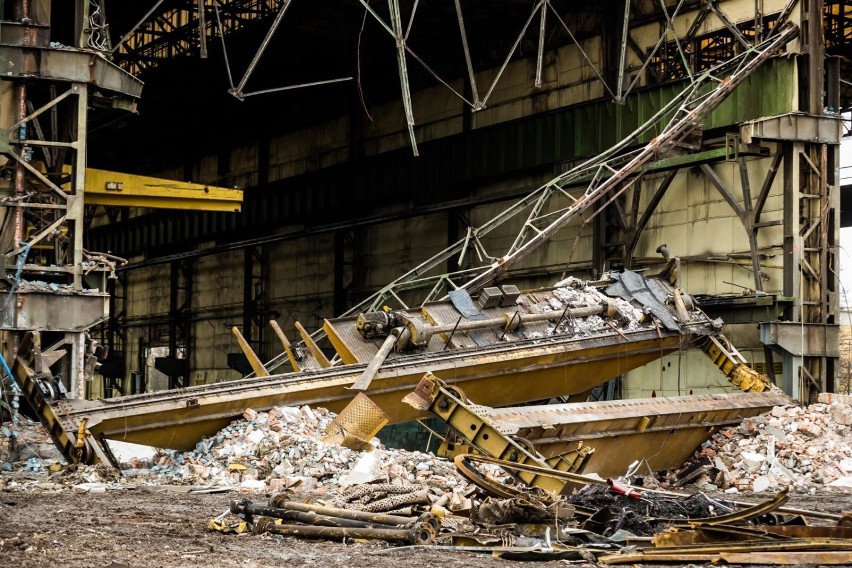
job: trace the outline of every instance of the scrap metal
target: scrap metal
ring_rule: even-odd
[[[581,448],[588,448],[591,452],[586,459],[583,471],[593,471],[603,476],[620,475],[637,459],[645,459],[652,470],[670,469],[682,465],[702,442],[724,425],[739,424],[742,419],[760,414],[773,406],[786,404],[789,400],[783,395],[772,393],[733,393],[597,402],[573,403],[500,408],[476,406],[476,415],[490,421],[505,435],[518,437],[530,443],[545,458],[568,454]],[[454,444],[454,450],[458,451],[460,444]],[[448,450],[446,443],[440,450]]]
[[[304,503],[294,502],[285,494],[281,493],[270,498],[270,506],[280,509],[290,511],[311,512],[322,515],[362,521],[373,524],[396,526],[409,526],[417,521],[434,523],[434,516],[423,516],[411,517],[385,513],[376,513],[337,507],[333,507]]]
[[[403,541],[413,545],[427,545],[435,541],[435,531],[430,523],[418,523],[408,529],[388,528],[333,527],[287,524],[278,524],[274,519],[267,517],[261,517],[256,520],[255,527],[255,534],[267,533],[288,536],[333,539],[374,539],[395,542]]]
[[[39,387],[55,383],[55,376],[48,373],[51,361],[42,347],[40,332],[28,332],[12,366],[13,375],[33,398],[34,408],[62,404],[62,412],[45,413],[42,419],[69,461],[102,461],[103,439],[117,439],[175,449],[191,449],[202,436],[215,433],[246,408],[267,409],[277,405],[322,405],[334,412],[341,412],[358,392],[350,389],[372,367],[368,396],[391,424],[425,417],[425,411],[399,403],[414,388],[426,369],[449,378],[479,403],[494,405],[528,402],[559,396],[582,401],[594,386],[693,342],[700,343],[719,336],[720,323],[694,308],[674,326],[662,326],[645,303],[653,299],[635,299],[628,305],[624,298],[608,296],[605,291],[616,280],[607,275],[592,284],[569,278],[560,288],[521,294],[513,287],[504,285],[483,295],[467,321],[458,321],[461,314],[453,301],[430,303],[418,311],[400,310],[325,321],[324,327],[338,355],[330,361],[313,341],[307,341],[308,350],[292,349],[285,336],[281,343],[300,371],[182,389],[92,401],[63,399],[60,393],[39,394]],[[739,387],[759,391],[768,389],[768,378],[748,367],[728,341],[720,338],[716,364],[749,379],[737,381]],[[688,296],[674,294],[677,258],[671,258],[661,276],[631,278],[645,279],[658,291],[652,301],[659,303],[670,297],[686,304]],[[88,419],[85,448],[70,453],[61,432],[76,432],[82,419]],[[350,423],[348,432],[366,443],[381,424],[381,419],[354,429]],[[269,372],[245,343],[246,355],[260,373]],[[581,467],[585,454],[563,461],[562,469]],[[670,304],[655,307],[675,313],[680,307]],[[312,339],[301,325],[295,326],[305,340]],[[376,342],[394,346],[386,355]]]
[[[251,523],[253,517],[260,516],[271,517],[285,521],[321,526],[359,528],[384,528],[391,526],[409,529],[421,523],[426,523],[431,525],[436,532],[440,527],[440,522],[431,512],[413,518],[348,510],[331,507],[321,507],[278,500],[284,507],[265,506],[255,504],[248,500],[234,500],[230,502],[229,509],[232,514],[241,516]]]

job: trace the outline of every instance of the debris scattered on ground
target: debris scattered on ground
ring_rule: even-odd
[[[514,498],[489,494],[489,484],[479,486],[460,476],[450,461],[429,454],[387,449],[374,439],[372,452],[357,451],[321,441],[335,415],[323,409],[276,407],[264,413],[250,409],[216,435],[203,439],[191,452],[159,451],[151,458],[130,458],[121,476],[107,466],[68,466],[60,471],[49,471],[56,459],[35,455],[18,462],[17,476],[3,476],[7,491],[29,487],[94,494],[132,485],[191,485],[273,495],[272,500],[231,500],[228,512],[206,521],[210,529],[226,533],[265,535],[264,539],[317,538],[336,540],[378,540],[400,545],[486,552],[512,559],[560,559],[611,564],[642,562],[681,562],[700,557],[712,562],[731,558],[775,564],[772,552],[795,549],[804,561],[840,561],[851,553],[849,519],[836,515],[817,517],[823,526],[812,526],[781,508],[787,497],[786,488],[800,492],[834,487],[852,472],[847,403],[836,400],[804,407],[778,407],[735,428],[724,429],[697,452],[695,464],[671,474],[670,485],[692,472],[700,487],[713,488],[713,481],[719,480],[719,490],[759,491],[767,478],[774,497],[750,509],[739,503],[701,493],[683,496],[654,492],[623,480],[600,480],[562,498],[525,488],[496,466],[480,465],[483,474],[516,488]],[[49,441],[38,424],[26,424],[18,433],[30,446]],[[818,537],[824,545],[819,551],[807,543]],[[712,543],[714,550],[696,548],[698,543]],[[792,519],[799,523],[796,527],[779,526]]]
[[[668,483],[673,483],[699,468],[704,468],[693,482],[699,488],[713,490],[717,488],[732,493],[747,491],[772,492],[788,487],[798,493],[837,490],[852,491],[852,405],[836,400],[830,404],[818,403],[803,407],[795,406],[775,407],[768,413],[744,420],[741,426],[724,428],[698,449],[693,460],[684,467],[669,476]]]
[[[10,472],[14,471],[20,475],[33,477],[38,476],[47,472],[51,463],[58,463],[63,459],[47,432],[40,423],[31,421],[25,417],[19,415],[14,422],[5,423],[0,430],[0,462],[3,472]]]

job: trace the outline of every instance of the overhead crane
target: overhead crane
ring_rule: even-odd
[[[27,135],[40,114],[58,103],[58,96],[28,114],[26,82],[20,77],[3,78],[21,84],[14,101],[20,110],[7,127],[10,138],[7,155],[16,162],[14,192],[17,210],[27,206],[48,211],[42,229],[25,244],[23,215],[16,215],[7,256],[19,259],[15,288],[6,293],[16,307],[16,318],[2,327],[14,335],[12,375],[62,452],[70,462],[113,462],[106,439],[120,439],[179,449],[192,448],[201,436],[212,434],[250,406],[260,409],[282,404],[320,404],[338,412],[362,389],[395,422],[414,419],[426,412],[401,404],[402,395],[414,388],[427,369],[448,384],[457,384],[483,405],[515,404],[559,396],[581,401],[594,386],[691,343],[701,345],[732,383],[746,391],[768,391],[769,379],[751,369],[721,333],[720,322],[709,319],[680,288],[678,259],[670,257],[662,273],[650,278],[629,271],[611,273],[593,283],[570,282],[556,288],[519,294],[507,286],[493,286],[512,266],[580,214],[610,200],[636,179],[637,172],[654,156],[672,149],[699,126],[699,121],[755,69],[798,34],[795,25],[779,26],[766,41],[702,76],[644,126],[648,128],[673,115],[667,127],[644,148],[626,153],[630,140],[558,178],[523,200],[511,212],[531,207],[532,212],[510,251],[474,272],[448,298],[435,301],[440,286],[451,282],[444,274],[420,309],[379,310],[396,289],[415,286],[421,273],[416,268],[344,317],[325,321],[324,330],[338,354],[331,362],[323,357],[312,337],[301,329],[302,345],[283,344],[283,354],[269,364],[255,361],[256,376],[232,382],[95,401],[75,397],[94,368],[98,347],[88,340],[84,331],[105,317],[102,287],[84,287],[84,275],[109,273],[108,257],[89,256],[84,262],[80,225],[87,189],[86,174],[99,181],[88,202],[109,201],[126,188],[147,187],[145,180],[87,171],[84,164],[86,84],[75,76],[67,79],[71,86],[61,97],[77,96],[71,119],[76,126],[74,140],[30,144]],[[67,276],[63,291],[77,312],[61,322],[30,323],[40,316],[22,296],[27,290],[21,275],[38,271],[26,263],[26,251],[50,235],[58,238],[57,256],[66,262],[52,271]],[[60,187],[58,174],[43,173],[29,162],[33,147],[51,146],[75,150],[69,189]],[[588,189],[549,223],[546,196],[564,193],[563,186],[590,176]],[[107,67],[114,76],[107,84],[113,88],[134,87],[116,95],[123,100],[137,97],[142,85],[119,70]],[[432,259],[430,268],[476,244],[477,233]],[[43,184],[39,195],[57,196],[62,203],[29,200],[23,178]],[[598,298],[578,305],[565,286]],[[144,206],[162,206],[168,197],[161,181],[161,190]],[[48,172],[57,172],[55,155],[44,151]],[[618,300],[638,311],[641,317],[627,318]],[[70,247],[56,232],[67,223]],[[235,201],[216,192],[232,208]],[[293,371],[275,372],[286,363]]]

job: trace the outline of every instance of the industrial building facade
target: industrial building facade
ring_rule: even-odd
[[[159,2],[147,8],[80,2],[71,7],[24,0],[7,5],[2,103],[6,193],[3,243],[10,284],[5,319],[7,359],[11,361],[29,329],[46,333],[55,387],[78,397],[104,398],[167,388],[214,384],[252,374],[252,358],[281,361],[281,346],[269,323],[273,319],[288,333],[319,330],[325,319],[363,307],[410,308],[483,277],[534,291],[571,275],[592,282],[623,267],[652,274],[676,255],[686,304],[726,320],[729,337],[753,365],[803,402],[834,388],[838,353],[837,247],[840,222],[839,151],[848,83],[843,80],[849,7],[841,2],[613,2],[569,7],[553,0],[423,5],[392,0],[379,8],[365,1],[329,6],[284,1]],[[727,388],[698,352],[685,343],[677,352],[623,376],[608,392],[633,397],[702,393]],[[241,190],[242,205],[227,201]],[[200,191],[195,201],[178,193]]]
[[[280,351],[266,321],[276,318],[286,330],[299,320],[310,331],[504,211],[518,198],[627,137],[700,74],[755,45],[788,21],[799,25],[802,33],[712,112],[684,147],[659,155],[656,165],[596,215],[574,220],[546,245],[512,269],[512,280],[523,288],[551,285],[565,272],[592,280],[614,266],[654,269],[664,261],[654,250],[663,243],[683,261],[683,286],[709,313],[722,316],[735,343],[758,367],[775,371],[787,391],[806,401],[811,391],[832,390],[835,371],[837,290],[836,261],[839,220],[838,151],[844,96],[840,80],[848,6],[837,2],[631,3],[569,11],[557,2],[508,2],[507,21],[472,6],[420,7],[408,21],[407,70],[388,57],[380,71],[396,80],[403,74],[402,95],[388,86],[384,101],[369,103],[369,76],[312,88],[327,104],[316,121],[275,119],[254,137],[251,121],[241,133],[223,128],[215,149],[159,156],[147,174],[246,189],[242,214],[140,210],[112,224],[102,213],[87,234],[91,248],[128,256],[130,264],[120,272],[105,340],[122,358],[117,377],[136,371],[157,382],[154,356],[171,360],[172,386],[211,383],[241,376],[228,365],[228,353],[240,353],[227,324],[238,324],[256,351],[267,359]],[[624,396],[684,394],[722,387],[702,358],[686,349],[625,377]],[[181,37],[154,33],[156,20],[141,25],[115,56],[129,70],[153,73],[169,64],[161,49]],[[334,24],[348,34],[358,31],[358,46],[394,53],[392,12],[355,3],[360,17]],[[261,61],[275,61],[293,28],[298,39],[312,24],[308,13],[287,12],[287,3],[269,2],[258,26],[284,39],[263,51]],[[306,102],[282,91],[243,99],[240,105],[256,105],[284,117]],[[483,250],[466,253],[500,257],[521,229],[523,218],[482,237]],[[425,45],[423,50],[456,74],[438,73],[415,41],[423,33],[448,37],[444,46]],[[187,7],[157,16],[181,23],[183,31],[199,26],[197,10]],[[218,26],[207,18],[209,62],[218,57]],[[321,72],[327,64],[321,45],[301,44]],[[222,6],[220,20],[238,12],[243,1]],[[471,261],[455,258],[447,261],[448,273]],[[481,24],[499,20],[503,25],[486,34]],[[222,72],[221,60],[203,67],[207,73]],[[360,62],[365,55],[354,48],[345,53]],[[634,143],[647,143],[654,135],[646,131]],[[236,84],[242,68],[230,66]],[[408,19],[414,6],[401,6]]]

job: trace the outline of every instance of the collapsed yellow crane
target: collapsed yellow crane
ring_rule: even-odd
[[[192,448],[200,437],[216,432],[248,407],[263,409],[282,404],[320,404],[335,412],[343,409],[362,388],[393,423],[425,416],[427,411],[402,404],[403,395],[414,389],[426,370],[448,385],[456,385],[482,405],[501,406],[561,397],[583,401],[593,387],[689,344],[701,345],[732,383],[742,390],[761,392],[769,389],[769,378],[751,369],[720,332],[721,323],[708,318],[679,287],[677,258],[670,258],[662,274],[650,278],[630,271],[608,274],[598,282],[567,281],[561,286],[583,291],[581,295],[557,288],[520,294],[513,286],[492,286],[516,263],[585,211],[616,195],[635,180],[638,170],[652,158],[672,148],[697,126],[698,122],[754,70],[798,34],[796,26],[784,25],[773,31],[774,36],[703,75],[641,127],[656,130],[659,121],[674,114],[674,118],[648,145],[637,151],[627,152],[632,136],[609,151],[556,178],[450,248],[396,280],[345,317],[325,321],[324,330],[338,355],[329,362],[303,328],[297,325],[307,350],[283,340],[285,354],[266,366],[250,356],[258,376],[237,381],[96,401],[63,398],[60,377],[49,369],[58,358],[54,346],[43,345],[38,330],[24,334],[11,372],[67,459],[74,462],[112,461],[106,440],[119,439],[178,449]],[[445,273],[430,281],[423,274],[471,247],[483,252],[478,238],[524,209],[531,213],[507,254],[497,257],[481,255],[486,265],[454,276],[469,278],[460,286]],[[380,310],[386,299],[428,281],[435,286],[420,309]],[[552,196],[564,196],[572,201],[553,221],[546,201]],[[592,180],[579,199],[567,194],[564,187],[584,179]],[[280,374],[274,366],[289,363],[294,370]],[[442,286],[454,288],[444,300],[440,292]],[[760,400],[746,410],[751,413],[761,406]],[[102,184],[117,183],[107,175]],[[714,73],[731,73],[722,80]],[[700,423],[702,411],[693,409]]]

